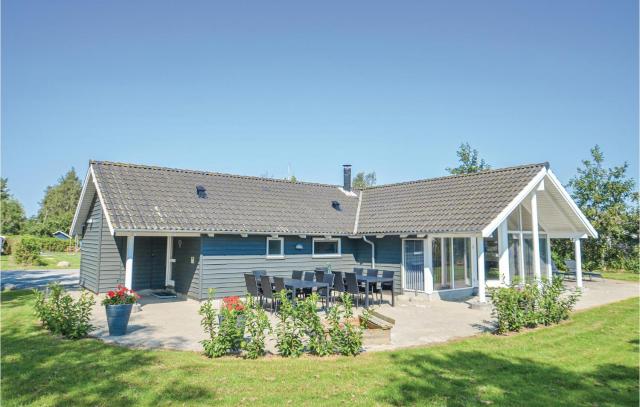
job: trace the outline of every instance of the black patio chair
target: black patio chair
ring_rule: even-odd
[[[356,307],[358,307],[359,303],[359,298],[364,291],[364,288],[359,285],[357,281],[357,277],[355,273],[345,273],[345,278],[346,292],[352,295],[352,297],[355,297]]]
[[[247,291],[251,296],[257,299],[259,299],[260,304],[262,304],[262,295],[261,291],[258,287],[256,279],[254,275],[250,274],[244,274]]]
[[[346,292],[346,288],[344,282],[344,276],[342,272],[335,272],[335,271],[331,273],[334,275],[333,288],[333,292],[343,293]]]
[[[394,284],[393,281],[391,282],[382,282],[381,285],[379,292],[380,296],[380,302],[382,302],[383,298],[383,291],[389,291],[393,296],[393,288]],[[383,270],[382,273],[382,277],[385,278],[390,278],[394,279],[395,271],[389,270]]]
[[[321,268],[316,268],[314,274],[315,272],[315,281],[322,282],[326,273],[326,270]]]
[[[315,281],[315,276],[314,272],[305,272],[304,275],[304,281]],[[311,295],[312,291],[312,288],[303,288],[302,291],[302,295],[305,296]]]
[[[317,292],[323,302],[323,305],[325,309],[327,308],[332,299],[332,288],[334,284],[335,274],[326,274],[321,281],[324,283],[328,284],[328,287],[322,287],[317,290]]]
[[[303,272],[302,270],[293,270],[292,273],[292,279],[298,280],[302,280]]]
[[[373,299],[375,300],[375,294],[379,291],[377,283],[370,283],[369,286],[369,291]],[[367,276],[372,277],[378,277],[379,273],[379,269],[369,268],[371,269],[367,269],[366,274]]]
[[[256,280],[259,289],[261,286],[261,276],[266,275],[267,275],[267,272],[268,271],[260,269],[262,270],[253,270],[252,273]]]
[[[260,276],[262,289],[262,293],[265,299],[265,305],[267,299],[270,299],[271,307],[271,312],[274,312],[275,308],[275,298],[273,288],[271,284],[270,278],[267,276]]]

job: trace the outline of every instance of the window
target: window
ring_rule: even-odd
[[[284,238],[279,238],[267,237],[266,258],[277,258],[281,259],[284,258]]]
[[[437,237],[432,240],[432,254],[433,276],[434,290],[443,290],[463,288],[472,287],[471,242],[470,238],[451,238],[447,237],[441,238]]]
[[[312,257],[337,257],[341,256],[341,243],[340,239],[336,238],[313,238],[313,248]]]

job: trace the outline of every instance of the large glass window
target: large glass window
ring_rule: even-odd
[[[485,255],[485,270],[486,280],[500,280],[499,265],[499,259],[497,231],[493,231],[495,232],[489,237],[484,239]]]
[[[472,286],[471,248],[470,239],[466,238],[434,238],[432,242],[432,257],[434,290],[442,290],[468,287]]]
[[[467,248],[469,239],[463,238],[452,238],[453,256],[453,273],[454,287],[456,288],[471,287],[471,266],[470,258],[467,257],[468,252]]]
[[[519,247],[520,243],[517,234],[509,234],[508,240],[509,250],[509,269],[510,281],[513,282],[520,276]]]
[[[442,262],[441,255],[442,257],[441,247],[441,238],[434,238],[432,241],[432,256],[433,274],[433,278],[434,290],[442,290]]]
[[[337,257],[341,255],[341,250],[340,239],[334,238],[328,238],[324,239],[314,238],[313,241],[313,257]]]
[[[516,279],[520,279],[522,275],[520,271],[520,249],[519,234],[513,233],[509,233],[509,256],[510,276],[512,282]],[[523,234],[523,249],[524,277],[527,282],[535,279],[533,264],[533,241],[531,233],[527,232]],[[546,235],[540,235],[539,239],[540,265],[541,277],[545,277],[547,268],[547,253],[548,249]]]

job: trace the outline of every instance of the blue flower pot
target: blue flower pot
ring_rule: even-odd
[[[127,327],[130,316],[132,310],[133,304],[123,304],[119,305],[105,305],[109,332],[110,336],[121,336],[126,334]]]

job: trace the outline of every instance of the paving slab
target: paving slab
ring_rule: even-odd
[[[491,308],[481,309],[471,309],[470,304],[473,299],[458,301],[435,300],[430,302],[399,302],[396,307],[385,305],[376,308],[383,314],[397,320],[391,332],[391,344],[371,346],[366,351],[379,351],[439,343],[491,331],[493,327]],[[200,341],[205,338],[198,313],[200,302],[189,299],[159,299],[152,297],[142,297],[142,310],[131,315],[128,334],[124,336],[114,337],[108,335],[105,311],[99,303],[95,306],[92,323],[97,327],[91,335],[106,342],[139,348],[162,348],[193,351],[202,351]],[[608,280],[585,282],[584,294],[576,305],[576,309],[585,309],[640,295],[640,287],[639,283]],[[276,353],[274,337],[267,340],[267,350]],[[275,327],[276,319],[274,315],[270,314],[271,325]],[[568,283],[570,289],[574,289],[574,284]]]

